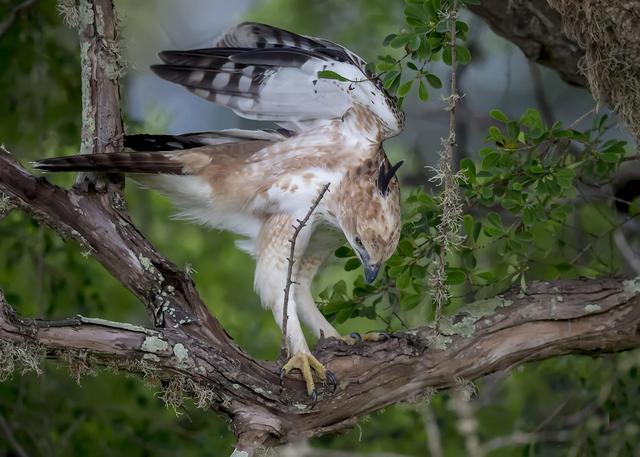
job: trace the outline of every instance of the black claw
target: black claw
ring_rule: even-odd
[[[338,380],[336,376],[332,371],[328,370],[326,370],[326,382],[333,387],[332,392],[335,392],[337,388],[338,384]]]
[[[284,379],[286,375],[286,372],[284,368],[280,368],[279,372],[280,384],[282,385],[284,383]]]
[[[390,333],[382,331],[380,331],[379,333],[378,331],[379,338],[380,336],[380,341],[385,341],[391,338],[391,337]]]
[[[315,405],[316,402],[317,404],[318,395],[316,390],[314,389],[313,389],[310,395],[311,399],[313,405]]]
[[[358,342],[362,342],[362,336],[357,332],[352,332],[350,335],[350,337],[358,341]]]

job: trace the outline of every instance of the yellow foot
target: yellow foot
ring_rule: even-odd
[[[320,379],[333,386],[334,391],[337,385],[337,378],[331,371],[326,369],[311,353],[300,352],[293,355],[280,371],[281,380],[294,369],[300,370],[306,383],[307,391],[314,402],[317,400],[317,393],[315,389],[315,384],[313,378],[312,370],[316,372]]]
[[[356,332],[352,332],[349,336],[340,336],[339,339],[350,345],[354,345],[363,341],[375,342],[384,341],[390,338],[389,332],[369,332],[362,335]]]

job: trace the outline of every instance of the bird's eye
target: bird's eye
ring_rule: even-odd
[[[361,239],[359,238],[361,237],[356,236],[355,238],[355,242],[359,247],[363,247],[363,244]]]

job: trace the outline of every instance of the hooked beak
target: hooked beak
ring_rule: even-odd
[[[367,263],[363,263],[363,266],[365,275],[365,279],[367,284],[371,284],[376,278],[378,274],[380,268],[380,264],[374,264],[372,265]]]

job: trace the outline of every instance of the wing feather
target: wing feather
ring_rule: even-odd
[[[159,55],[165,64],[151,66],[153,71],[162,78],[181,85],[197,95],[230,108],[243,117],[256,120],[270,120],[302,129],[310,125],[343,117],[353,107],[363,107],[378,120],[383,137],[393,136],[402,129],[404,117],[397,107],[394,99],[385,92],[380,82],[367,72],[364,60],[344,47],[323,39],[304,36],[266,25],[254,23],[242,23],[228,32],[215,43],[217,47],[182,51],[164,51]],[[319,78],[319,71],[332,70],[350,81]]]

